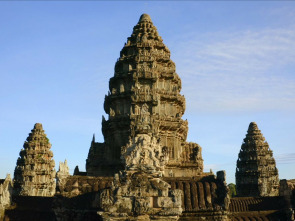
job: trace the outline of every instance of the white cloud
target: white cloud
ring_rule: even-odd
[[[200,111],[244,111],[271,110],[295,110],[295,80],[293,71],[295,67],[295,28],[278,28],[276,29],[268,29],[253,31],[246,31],[233,33],[214,33],[201,36],[196,34],[190,33],[188,38],[178,45],[176,49],[174,58],[177,65],[177,70],[183,80],[183,93],[185,94],[190,107]]]
[[[212,168],[212,170],[216,170],[220,168],[220,165],[218,164],[204,164],[204,171],[210,171]]]
[[[295,160],[295,153],[284,153],[286,154],[281,154],[277,155],[275,159],[276,159],[277,164],[294,164]]]

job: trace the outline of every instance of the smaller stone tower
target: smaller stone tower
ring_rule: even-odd
[[[238,196],[277,196],[279,189],[279,183],[278,170],[275,163],[272,150],[270,150],[269,146],[255,122],[251,122],[249,126],[248,131],[245,138],[238,156],[236,172],[236,187]]]
[[[65,162],[59,162],[59,169],[56,174],[57,187],[57,191],[60,191],[60,189],[63,189],[66,183],[67,178],[70,176],[68,164],[67,166],[67,160],[63,161]]]
[[[16,167],[14,173],[14,189],[16,195],[31,196],[53,196],[55,193],[55,186],[56,188],[55,179],[55,163],[53,159],[53,154],[50,149],[51,145],[44,131],[41,123],[36,123],[24,144],[23,148],[20,152],[20,157],[18,158]]]

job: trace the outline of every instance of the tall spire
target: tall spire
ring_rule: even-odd
[[[95,134],[93,134],[92,143],[95,143]]]
[[[256,122],[251,122],[249,125],[248,129],[248,133],[251,132],[258,131],[259,130],[257,125]]]
[[[18,158],[14,173],[14,186],[16,194],[27,196],[53,196],[55,192],[55,163],[53,159],[53,154],[50,149],[51,145],[44,131],[41,123],[36,123],[31,131],[24,144],[23,148],[20,152],[20,157]]]
[[[188,176],[195,176],[202,172],[203,168],[203,163],[201,155],[201,148],[196,144],[190,143],[186,143],[186,139],[188,131],[188,123],[181,118],[185,110],[185,98],[180,94],[181,86],[181,81],[175,69],[175,64],[170,58],[170,51],[164,44],[156,28],[153,24],[149,15],[143,14],[133,29],[131,36],[127,38],[127,42],[120,52],[120,56],[115,65],[115,71],[114,75],[109,82],[109,93],[105,98],[104,107],[105,111],[109,116],[108,120],[103,120],[102,125],[102,131],[104,136],[105,142],[97,152],[105,155],[102,161],[97,161],[97,155],[90,154],[92,160],[88,157],[86,167],[88,171],[102,171],[104,166],[109,171],[111,167],[115,170],[122,169],[121,154],[121,147],[126,145],[129,141],[129,137],[134,137],[138,134],[148,134],[160,138],[162,146],[166,148],[169,154],[169,161],[167,165],[167,170],[176,176],[184,176],[186,169],[174,169],[178,166],[191,167],[186,171],[191,171]],[[100,173],[95,174],[87,173],[90,175],[100,175]]]
[[[255,122],[251,122],[248,129],[247,133],[241,148],[237,162],[236,178],[237,192],[238,196],[273,196],[278,195],[278,186],[279,184],[278,173],[272,151],[270,150],[269,146]]]
[[[265,139],[262,134],[260,130],[259,130],[257,125],[256,122],[251,122],[249,125],[246,137],[244,140],[245,143],[250,142],[254,142],[255,140],[264,141],[265,141]]]
[[[147,14],[142,14],[140,17],[139,22],[145,22],[143,21],[152,22],[151,19],[151,17]]]
[[[157,31],[157,28],[154,26],[152,21],[149,15],[145,14],[142,14],[137,24],[134,26],[132,35],[128,38],[127,45],[131,43],[141,43],[151,41],[157,41],[162,42],[162,39],[159,35]]]

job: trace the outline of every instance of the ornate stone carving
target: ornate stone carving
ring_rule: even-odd
[[[126,217],[129,220],[151,220],[155,218],[157,220],[177,220],[182,212],[182,190],[172,190],[168,183],[161,179],[164,169],[164,167],[168,157],[163,155],[159,140],[146,134],[139,134],[134,139],[130,139],[129,143],[124,147],[122,147],[122,156],[121,158],[125,166],[125,170],[122,171],[114,176],[114,181],[110,189],[104,189],[100,195],[100,206],[104,211],[99,212],[103,220],[125,220]]]
[[[53,159],[53,154],[50,149],[51,145],[43,129],[42,124],[36,123],[24,144],[24,148],[20,152],[20,157],[18,158],[14,173],[14,184],[15,194],[19,195],[30,196],[53,196],[55,193],[56,184],[55,181],[55,163]]]
[[[12,189],[13,191],[12,181],[10,175],[11,174],[7,174],[5,180],[0,180],[0,220],[2,220],[4,216],[4,212],[6,208],[7,208],[11,205],[12,199]]]
[[[180,94],[181,81],[175,70],[175,64],[170,59],[170,53],[160,37],[149,16],[144,14],[134,28],[131,36],[121,51],[120,56],[115,66],[115,72],[109,83],[109,91],[105,98],[104,108],[109,119],[102,118],[103,143],[98,143],[93,136],[86,164],[87,174],[79,170],[78,165],[74,171],[74,175],[70,177],[67,162],[61,163],[57,175],[57,194],[52,197],[25,197],[29,196],[52,196],[54,192],[54,163],[50,149],[50,144],[40,124],[36,124],[20,153],[16,168],[14,181],[16,193],[25,196],[16,196],[10,208],[12,184],[10,177],[0,181],[0,220],[6,208],[4,220],[76,220],[165,221],[176,220],[181,216],[180,220],[216,220],[220,221],[237,220],[294,220],[295,180],[282,181],[280,188],[281,196],[269,197],[247,197],[251,195],[277,195],[277,171],[272,153],[255,123],[251,123],[240,152],[237,164],[237,184],[243,197],[229,198],[224,171],[217,172],[217,179],[212,172],[203,174],[202,148],[198,144],[187,142],[188,122],[181,119],[185,109],[185,98]]]
[[[67,164],[67,160],[63,161],[65,162],[59,162],[59,169],[57,173],[56,172],[56,176],[57,186],[58,190],[63,190],[65,186],[67,179],[70,175],[69,170],[69,168]]]
[[[238,196],[277,196],[279,192],[279,185],[278,170],[276,166],[272,151],[269,146],[255,122],[251,122],[248,129],[248,132],[241,147],[241,148],[237,162],[236,177],[236,187]]]
[[[139,134],[134,139],[130,138],[129,143],[125,146],[122,147],[121,156],[122,161],[125,166],[126,170],[130,171],[134,171],[138,170],[143,171],[147,173],[159,174],[161,177],[164,170],[164,166],[168,160],[168,154],[162,151],[162,146],[161,148],[159,139],[150,136],[146,134]]]
[[[173,176],[196,176],[202,174],[203,168],[203,162],[201,154],[201,148],[196,144],[186,143],[186,139],[188,131],[188,122],[181,119],[185,109],[185,98],[180,94],[181,86],[181,81],[175,70],[175,64],[170,58],[170,51],[164,44],[149,16],[144,13],[141,17],[120,53],[120,57],[116,63],[114,76],[109,80],[109,90],[112,92],[105,96],[104,108],[109,117],[109,119],[102,122],[102,129],[104,137],[104,143],[101,147],[100,152],[95,157],[91,153],[88,157],[86,165],[88,175],[93,175],[98,176],[105,175],[103,171],[108,171],[112,176],[123,168],[120,151],[122,146],[127,144],[130,136],[134,137],[138,134],[152,134],[161,138],[161,146],[168,148],[169,160],[166,166],[166,174],[170,171]],[[190,157],[185,157],[188,153],[193,155]],[[90,149],[89,153],[94,150]]]
[[[222,205],[225,210],[228,210],[229,208],[230,200],[229,193],[229,189],[226,184],[226,173],[223,169],[223,171],[218,171],[217,174],[217,179],[223,184],[224,188],[219,188],[220,194],[219,192],[220,196],[220,200],[222,201]]]

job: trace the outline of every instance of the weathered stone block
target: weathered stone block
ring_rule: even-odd
[[[162,207],[173,207],[173,203],[172,198],[168,197],[154,197],[154,206],[159,208]]]

